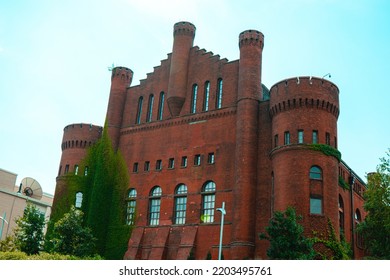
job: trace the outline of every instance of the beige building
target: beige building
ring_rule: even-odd
[[[0,168],[0,240],[2,240],[13,233],[13,230],[16,226],[15,220],[23,215],[27,203],[33,203],[45,216],[47,222],[50,217],[53,199],[53,195],[49,194],[43,192],[41,187],[35,179],[29,177],[23,178],[19,185],[16,186],[17,174],[5,170]]]

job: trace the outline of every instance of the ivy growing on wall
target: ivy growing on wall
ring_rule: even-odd
[[[321,144],[309,144],[310,149],[317,151],[319,151],[328,156],[332,156],[336,158],[340,163],[341,159],[341,152],[329,145]]]
[[[86,176],[69,174],[65,177],[67,187],[61,197],[57,200],[56,207],[53,212],[52,221],[53,223],[58,220],[66,213],[75,202],[75,197],[77,192],[83,192],[83,197],[81,209],[85,214],[85,226],[91,227],[93,235],[97,238],[96,247],[97,253],[107,259],[122,259],[127,247],[127,243],[131,233],[131,227],[126,224],[126,203],[125,205],[126,193],[129,182],[129,177],[126,164],[120,152],[113,150],[111,142],[106,127],[105,127],[101,138],[93,145],[89,149],[86,157],[80,165],[80,170],[84,170],[88,166],[88,173]]]
[[[343,234],[341,234],[340,240],[337,239],[334,228],[329,218],[328,219],[328,227],[327,238],[323,236],[315,236],[312,240],[315,245],[319,243],[324,245],[330,252],[330,254],[324,254],[317,251],[318,256],[323,259],[342,260],[347,260],[352,258],[352,250],[350,245],[345,239]]]
[[[346,181],[340,176],[339,177],[339,186],[345,190],[349,190],[350,188],[350,187]]]

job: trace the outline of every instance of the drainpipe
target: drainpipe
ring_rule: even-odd
[[[355,231],[355,225],[354,218],[355,220],[354,213],[354,208],[353,195],[354,189],[353,191],[353,186],[355,179],[355,178],[352,173],[352,170],[350,170],[349,182],[350,188],[350,198],[351,212],[350,210],[351,216],[351,239],[352,255],[352,259],[355,259],[355,235],[354,237]]]

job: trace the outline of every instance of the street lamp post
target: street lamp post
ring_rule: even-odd
[[[220,236],[219,249],[218,260],[221,260],[222,253],[222,249],[223,231],[224,221],[224,217],[226,214],[225,206],[225,202],[222,202],[222,207],[220,208],[216,208],[218,209],[216,210],[221,212],[221,219]]]
[[[2,235],[4,226],[4,222],[8,224],[8,221],[4,218],[6,218],[6,213],[5,211],[2,218],[0,215],[0,219],[2,220],[0,231],[0,240],[2,239]]]

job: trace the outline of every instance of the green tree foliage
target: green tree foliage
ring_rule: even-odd
[[[81,257],[91,256],[95,254],[94,248],[96,239],[92,235],[90,228],[85,227],[81,224],[83,224],[83,212],[79,210],[72,206],[70,212],[65,214],[63,218],[58,221],[54,224],[53,234],[53,238],[51,241],[53,244],[53,252],[54,252],[66,255],[71,255]]]
[[[16,245],[15,244],[15,240],[14,236],[7,236],[5,239],[1,240],[0,241],[0,252],[12,252],[17,251]]]
[[[31,204],[27,204],[27,206],[24,211],[24,215],[16,220],[17,227],[14,230],[15,240],[15,244],[17,248],[29,255],[36,254],[42,249],[44,239],[44,235],[43,231],[45,224],[45,219],[44,214],[39,211],[39,209]]]
[[[387,158],[381,158],[379,164],[376,169],[376,173],[369,174],[368,179],[367,190],[364,195],[365,200],[364,209],[368,212],[363,222],[359,224],[357,230],[361,232],[367,249],[373,258],[382,259],[390,259],[390,148],[387,153]]]
[[[270,259],[289,260],[296,260],[313,259],[315,255],[312,241],[304,236],[303,233],[304,229],[298,222],[301,218],[301,216],[297,216],[294,208],[288,207],[285,212],[280,211],[276,211],[273,218],[270,220],[269,224],[266,228],[266,234],[262,233],[259,235],[260,239],[265,239],[270,241],[270,246],[267,251],[267,255]]]

